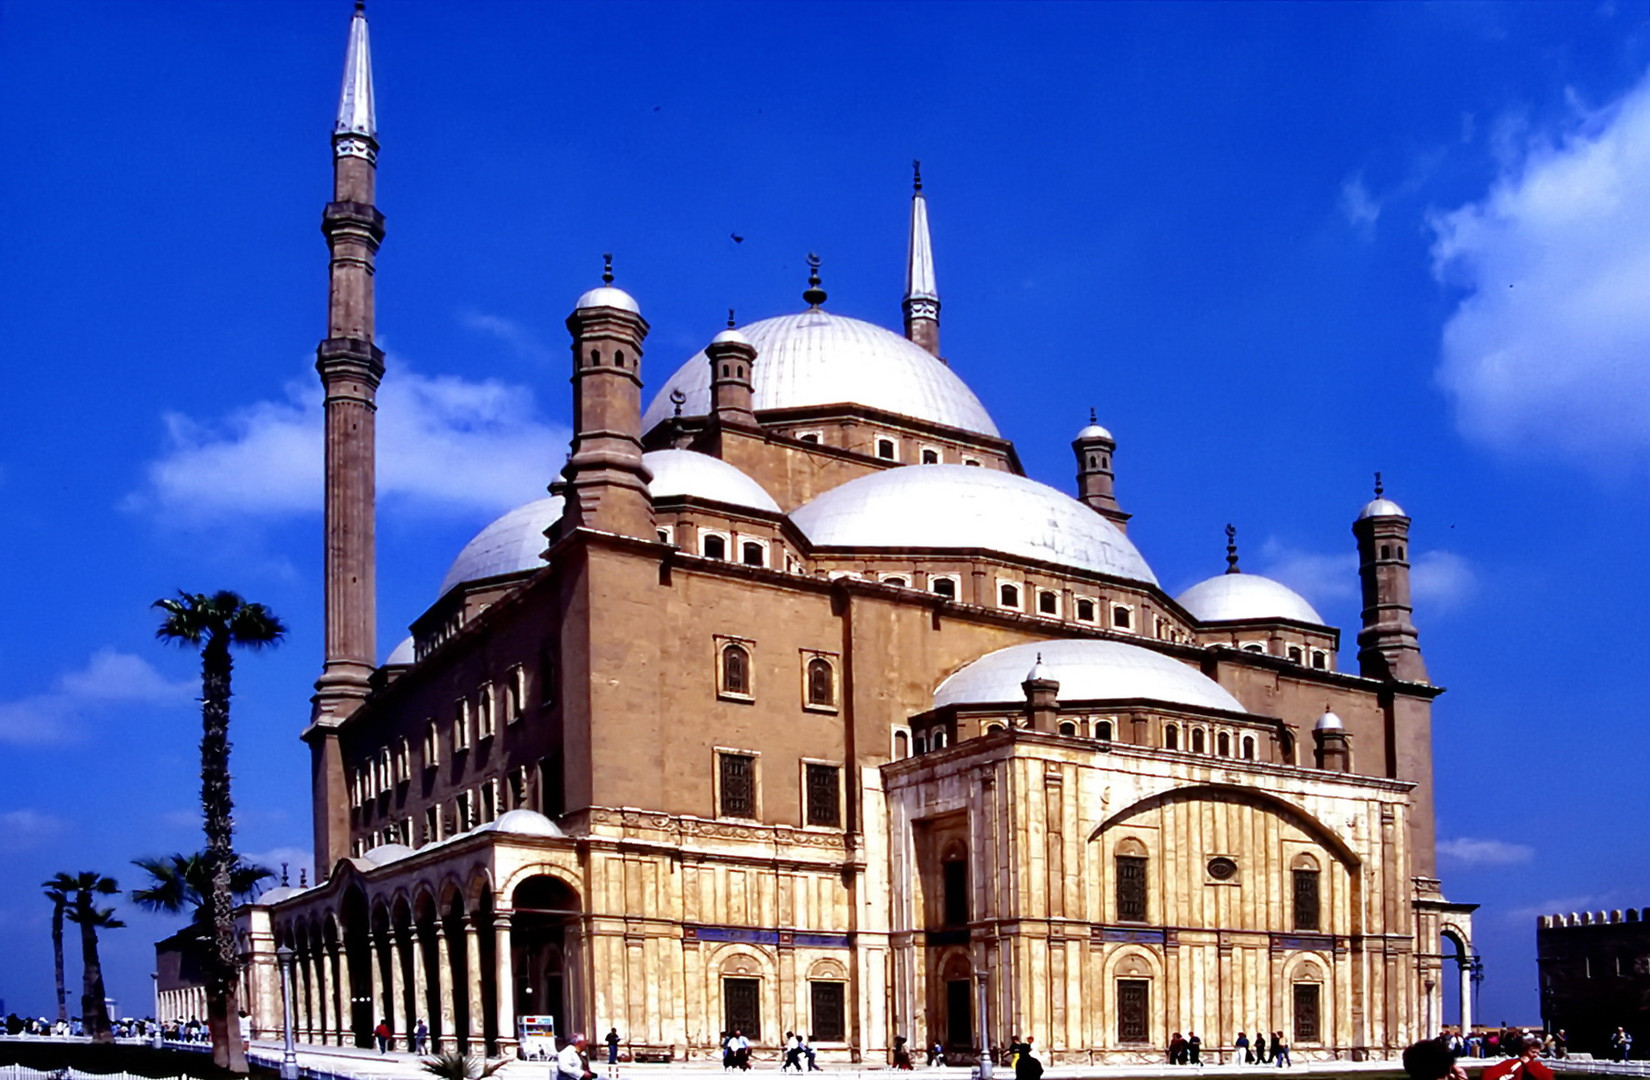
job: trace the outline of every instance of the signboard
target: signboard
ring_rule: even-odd
[[[518,1018],[518,1029],[520,1053],[523,1058],[530,1060],[548,1060],[556,1055],[557,1051],[554,1016],[550,1015],[531,1015]]]

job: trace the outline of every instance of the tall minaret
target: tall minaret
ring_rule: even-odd
[[[920,171],[920,162],[913,161],[914,189],[912,202],[905,297],[902,304],[906,337],[940,359],[939,326],[940,301],[936,283],[926,204]]]
[[[1362,627],[1357,637],[1361,675],[1368,677],[1423,683],[1429,681],[1412,618],[1408,551],[1410,519],[1399,505],[1385,497],[1380,474],[1376,473],[1375,498],[1364,506],[1353,526],[1358,545],[1363,608]]]
[[[334,196],[323,212],[322,227],[331,252],[328,331],[317,349],[317,367],[325,392],[325,669],[316,684],[311,730],[305,735],[312,748],[317,874],[324,877],[347,851],[348,827],[344,768],[338,746],[337,727],[368,695],[368,680],[375,667],[375,394],[384,371],[383,354],[374,343],[374,260],[384,233],[384,217],[374,206],[377,142],[367,21],[361,0],[357,1],[350,28],[339,108],[333,135]]]
[[[1131,515],[1121,510],[1115,496],[1113,458],[1116,448],[1116,442],[1111,432],[1097,423],[1095,412],[1091,407],[1088,425],[1081,429],[1071,444],[1077,461],[1077,480],[1080,500],[1125,532]]]

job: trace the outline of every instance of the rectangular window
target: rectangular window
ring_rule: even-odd
[[[724,978],[723,983],[724,1005],[724,1027],[728,1032],[739,1031],[753,1042],[761,1041],[760,980],[747,978]]]
[[[1147,860],[1143,857],[1117,856],[1115,860],[1117,917],[1121,921],[1143,922],[1147,920]]]
[[[563,756],[559,750],[543,758],[539,764],[539,782],[540,800],[539,811],[552,819],[566,813],[565,786]]]
[[[495,734],[495,694],[493,686],[487,685],[477,694],[477,718],[478,738],[483,739],[492,738]]]
[[[526,694],[525,675],[524,668],[517,664],[508,671],[506,681],[506,723],[514,723],[522,718]]]
[[[1150,1041],[1149,1017],[1149,982],[1145,980],[1119,980],[1117,984],[1118,1014],[1118,1042],[1123,1043],[1146,1043]]]
[[[475,797],[472,791],[463,791],[458,794],[456,801],[457,811],[456,815],[460,830],[467,831],[479,824],[475,815]]]
[[[807,802],[806,819],[808,825],[835,827],[841,825],[840,790],[840,770],[835,766],[809,763],[805,765]]]
[[[841,982],[815,981],[810,983],[812,1025],[810,1032],[812,1039],[821,1042],[846,1042],[845,984]]]
[[[423,764],[426,769],[438,767],[440,760],[440,749],[439,732],[436,723],[432,720],[428,725],[423,744]]]
[[[724,753],[720,755],[720,816],[748,818],[755,817],[755,758],[750,755]]]
[[[441,816],[439,806],[432,806],[426,808],[424,818],[424,834],[423,839],[425,843],[432,843],[441,840]]]
[[[507,777],[507,803],[509,809],[519,809],[528,808],[527,775],[525,766],[518,766],[510,771]]]
[[[1320,1041],[1320,985],[1315,983],[1300,983],[1293,986],[1294,1016],[1294,1039],[1296,1043],[1315,1043]]]
[[[455,751],[467,749],[470,745],[471,733],[471,707],[468,698],[462,698],[455,701],[454,711],[452,745]]]
[[[1317,870],[1293,870],[1293,899],[1294,929],[1315,931],[1320,929],[1320,876]]]
[[[394,764],[394,779],[397,784],[408,782],[411,776],[410,755],[410,748],[407,740],[403,738],[397,742]]]
[[[491,779],[484,782],[479,789],[480,799],[480,822],[491,822],[498,816],[497,779]]]
[[[945,926],[957,927],[966,926],[969,921],[968,869],[966,861],[959,858],[942,863],[942,919]]]

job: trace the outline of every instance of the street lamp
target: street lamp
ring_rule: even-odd
[[[281,972],[284,1040],[283,1056],[279,1071],[280,1080],[299,1080],[299,1069],[294,1046],[292,993],[292,970],[296,954],[288,945],[282,944],[276,950],[276,958]]]

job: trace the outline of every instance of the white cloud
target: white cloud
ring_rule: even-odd
[[[1453,865],[1465,867],[1511,865],[1532,861],[1535,854],[1534,847],[1500,840],[1462,837],[1454,839],[1437,841],[1436,850],[1442,860]]]
[[[1366,239],[1371,238],[1382,209],[1381,201],[1371,194],[1360,171],[1343,181],[1340,192],[1339,205],[1341,212],[1358,233]]]
[[[13,852],[40,846],[57,839],[67,831],[67,822],[59,818],[28,809],[0,812],[0,851]]]
[[[531,389],[494,380],[473,381],[451,376],[423,376],[395,362],[379,391],[377,418],[377,482],[380,501],[435,509],[502,510],[543,495],[569,434],[538,419]],[[322,510],[323,421],[321,388],[312,377],[288,383],[283,398],[240,408],[219,423],[205,423],[177,414],[167,415],[168,448],[148,466],[145,486],[127,498],[126,507],[181,523],[196,524],[236,517],[272,518]]]
[[[298,886],[301,870],[307,879],[312,878],[311,870],[315,853],[310,849],[293,846],[279,846],[262,851],[242,853],[246,862],[270,869],[275,875],[265,887],[279,886],[283,863],[287,866],[288,884]]]
[[[1411,586],[1412,598],[1417,608],[1441,612],[1453,610],[1468,601],[1477,590],[1477,577],[1469,561],[1463,556],[1444,550],[1420,552],[1414,559],[1411,572]]]
[[[470,309],[460,312],[460,321],[466,327],[492,337],[507,346],[510,350],[523,358],[543,363],[551,363],[557,354],[543,343],[529,327],[515,320]]]
[[[1260,551],[1262,573],[1288,586],[1316,605],[1326,605],[1356,597],[1359,591],[1358,558],[1355,549],[1329,554],[1297,550],[1269,537],[1263,544]]]
[[[1458,425],[1467,437],[1504,452],[1557,455],[1605,470],[1650,463],[1650,425],[1644,422],[1650,395],[1650,306],[1643,301],[1650,284],[1650,189],[1641,181],[1650,171],[1650,83],[1647,79],[1607,109],[1585,112],[1577,104],[1563,131],[1542,135],[1515,118],[1500,123],[1506,148],[1499,176],[1482,199],[1431,217],[1433,271],[1440,281],[1465,291],[1443,332],[1439,381],[1455,401]]]
[[[115,704],[167,705],[187,701],[196,694],[198,684],[192,679],[169,681],[140,657],[104,647],[92,655],[83,669],[62,674],[52,690],[9,702],[0,702],[0,744],[37,745],[62,741],[79,735],[83,720],[99,710]]]

